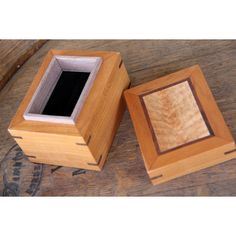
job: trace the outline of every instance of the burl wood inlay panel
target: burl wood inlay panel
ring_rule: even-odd
[[[179,83],[142,96],[146,109],[149,122],[154,133],[158,146],[159,152],[165,152],[203,138],[209,136],[210,132],[207,126],[196,101],[190,86],[189,81],[184,81]]]

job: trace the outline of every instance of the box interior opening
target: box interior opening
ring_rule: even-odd
[[[24,115],[25,120],[32,120],[62,123],[75,123],[75,120],[79,114],[86,98],[91,88],[101,64],[101,57],[66,56],[54,56],[47,69]]]
[[[42,112],[42,114],[48,115],[63,116],[71,116],[71,115],[80,96],[87,81],[90,74],[89,72],[78,72],[66,71],[62,71],[62,72],[59,79],[56,84],[56,85],[45,106]]]

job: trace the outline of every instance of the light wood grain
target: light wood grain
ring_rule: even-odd
[[[157,140],[160,152],[166,151],[210,135],[209,131],[202,116],[197,103],[190,88],[188,80],[180,83],[153,93],[143,96],[143,98],[153,130]]]

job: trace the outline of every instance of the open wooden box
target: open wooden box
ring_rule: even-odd
[[[122,98],[123,91],[129,86],[130,81],[126,70],[119,53],[115,52],[50,50],[30,87],[15,116],[10,123],[9,130],[11,134],[30,160],[34,162],[96,170],[101,170],[107,155],[124,110],[124,102]]]
[[[236,153],[235,144],[230,132],[220,112],[199,66],[194,66],[124,91],[128,107],[134,126],[141,150],[146,168],[153,184],[158,184],[172,179],[231,159],[236,157]]]

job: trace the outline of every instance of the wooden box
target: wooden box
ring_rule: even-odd
[[[229,160],[236,157],[235,143],[209,88],[202,72],[199,66],[194,66],[138,86],[125,91],[125,97],[134,126],[143,157],[146,169],[153,184],[158,184],[189,173]]]
[[[115,52],[89,51],[72,51],[50,50],[42,64],[18,110],[11,122],[9,128],[10,133],[32,162],[80,168],[95,170],[100,171],[105,161],[114,136],[122,116],[125,106],[122,96],[123,92],[129,85],[130,81],[126,70],[119,53]]]

